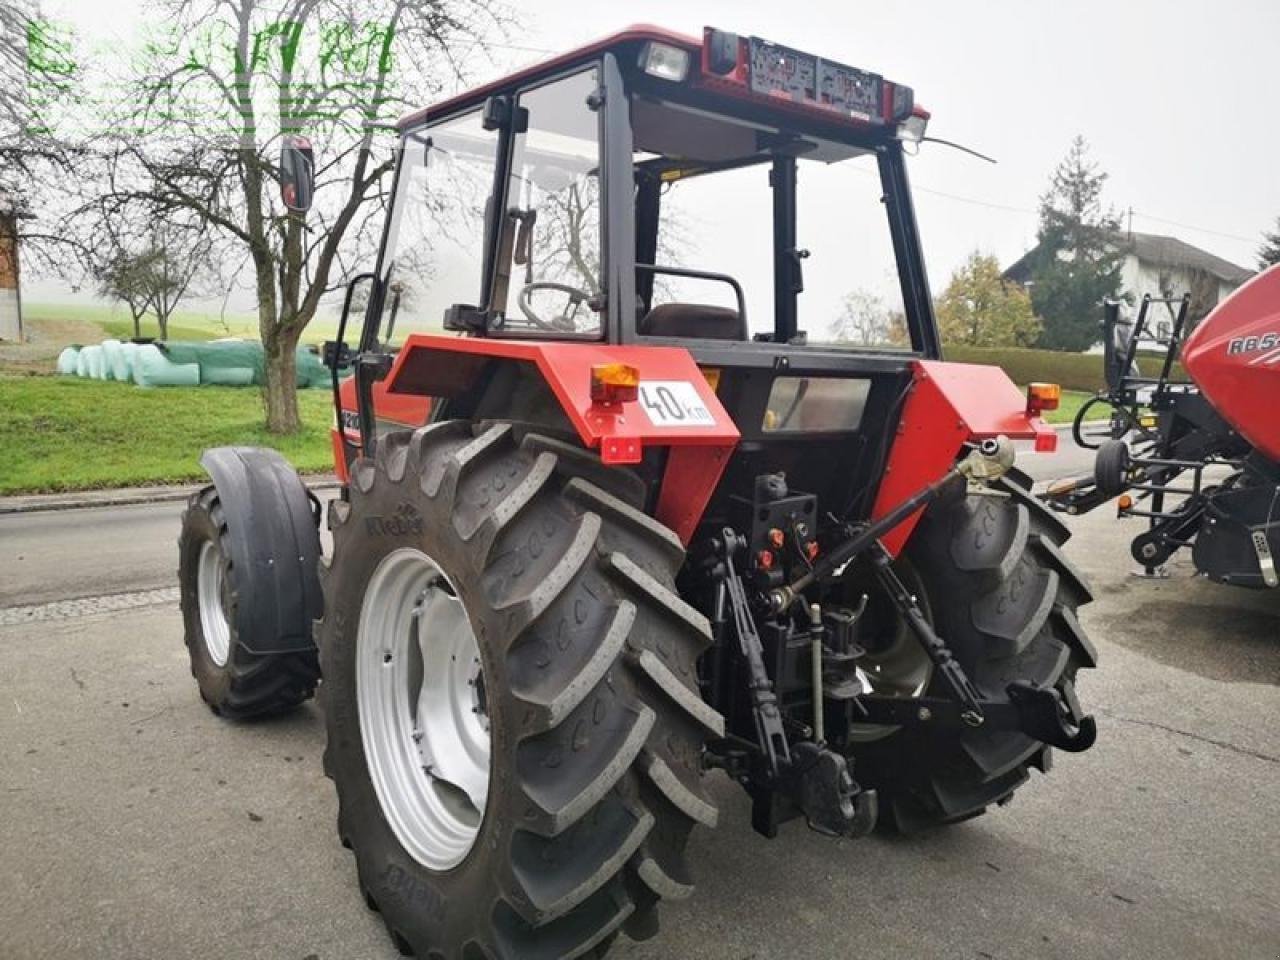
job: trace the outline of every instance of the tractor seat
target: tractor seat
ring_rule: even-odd
[[[677,338],[701,338],[723,340],[747,340],[741,317],[736,310],[710,305],[686,303],[666,303],[655,307],[639,321],[638,330],[640,335]]]

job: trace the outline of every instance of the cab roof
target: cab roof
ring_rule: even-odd
[[[582,46],[540,61],[516,71],[403,116],[397,123],[398,129],[402,131],[438,117],[483,104],[488,97],[516,86],[554,74],[577,63],[586,61],[607,50],[628,44],[655,41],[686,49],[693,55],[700,51],[702,44],[700,39],[649,24],[635,24]]]
[[[441,117],[482,105],[488,97],[556,74],[572,66],[589,61],[604,52],[630,46],[637,47],[646,42],[657,42],[689,51],[691,63],[696,65],[702,61],[703,42],[701,38],[669,30],[650,24],[641,23],[629,26],[584,45],[543,60],[403,116],[397,123],[397,130],[402,131]],[[927,120],[930,114],[916,103],[910,112]]]

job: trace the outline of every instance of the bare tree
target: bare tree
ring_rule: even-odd
[[[598,297],[600,293],[600,259],[601,237],[599,182],[594,173],[577,177],[561,190],[544,193],[537,211],[537,236],[531,250],[539,278],[572,284]],[[662,211],[662,220],[657,242],[657,263],[663,266],[682,266],[689,253],[685,214],[679,209],[668,204]],[[677,290],[669,278],[659,275],[655,280],[655,290],[663,300],[674,299]]]
[[[891,311],[879,296],[865,289],[856,289],[845,296],[840,315],[830,324],[829,333],[837,341],[850,343],[860,346],[902,346],[908,342],[905,317],[900,311]]]
[[[162,222],[152,230],[149,250],[152,255],[151,269],[146,275],[161,339],[167,339],[169,335],[169,322],[179,303],[188,295],[196,292],[200,281],[210,278],[209,259],[213,249],[213,242],[198,225]]]
[[[569,283],[587,291],[594,297],[600,294],[600,234],[598,177],[589,176],[576,179],[563,190],[546,194],[537,215],[546,228],[538,231],[535,256],[541,259],[541,273],[543,278]]]
[[[375,152],[375,130],[396,114],[427,99],[439,86],[420,66],[438,58],[457,71],[462,66],[451,53],[456,47],[483,47],[483,36],[503,24],[501,10],[486,0],[162,0],[182,38],[172,50],[156,47],[136,83],[145,94],[131,125],[139,134],[116,143],[106,207],[140,206],[158,219],[185,212],[247,253],[257,299],[259,328],[266,358],[265,406],[269,430],[292,433],[300,427],[295,389],[295,348],[323,296],[345,281],[344,249],[372,242],[371,218],[378,212],[392,165],[391,151]],[[306,134],[318,147],[315,205],[307,217],[285,210],[278,197],[280,137]]]
[[[151,272],[153,252],[131,252],[122,248],[118,248],[104,256],[94,272],[98,291],[101,296],[124,304],[131,314],[134,338],[141,338],[141,319],[152,307],[151,288],[146,276]]]

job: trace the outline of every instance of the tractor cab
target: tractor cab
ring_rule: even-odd
[[[379,290],[368,333],[388,341],[411,330],[449,329],[485,336],[641,342],[647,338],[796,344],[830,342],[860,347],[889,346],[937,357],[938,347],[903,163],[904,146],[921,139],[929,114],[915,106],[911,89],[867,72],[759,40],[708,29],[701,40],[639,26],[404,119],[394,200],[378,269]]]
[[[941,351],[907,177],[906,154],[923,138],[928,118],[909,87],[874,73],[761,40],[707,28],[700,39],[640,25],[403,118],[393,201],[372,285],[335,446],[345,466],[384,432],[422,423],[429,402],[438,416],[496,415],[513,403],[532,421],[575,431],[613,463],[641,463],[653,479],[653,509],[672,456],[647,456],[643,428],[681,441],[656,446],[739,448],[732,464],[748,487],[761,461],[825,498],[871,511],[887,453],[886,426],[896,421],[923,362],[939,360]],[[637,418],[601,428],[589,397],[564,419],[565,395],[529,362],[494,362],[493,351],[541,359],[552,346],[610,348],[613,360],[636,370]],[[615,348],[678,347],[693,363],[678,377],[625,361]],[[998,371],[985,370],[967,396],[1001,397],[1014,418],[1026,405]],[[432,356],[442,333],[490,343],[487,360]],[[980,429],[1052,443],[1054,435],[1037,423],[1000,416]],[[900,495],[955,452],[940,444],[887,495]],[[685,515],[701,518],[710,492],[695,495]],[[709,484],[728,463],[718,454],[716,469],[702,468]],[[698,455],[684,448],[673,455],[682,467]],[[692,519],[676,524],[683,536],[692,534]],[[670,496],[660,518],[673,520]]]

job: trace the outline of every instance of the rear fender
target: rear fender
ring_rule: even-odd
[[[485,360],[494,358],[530,362],[538,369],[585,447],[597,451],[605,464],[624,465],[639,463],[647,447],[671,448],[654,516],[688,543],[739,438],[739,433],[687,349],[672,347],[641,347],[594,343],[517,341],[413,334],[400,351],[387,381],[387,398],[399,395],[451,397],[470,387]],[[640,371],[640,399],[607,405],[591,400],[591,370],[594,365],[625,363]]]
[[[955,463],[966,442],[1004,435],[1015,440],[1034,440],[1037,452],[1053,452],[1057,445],[1057,433],[1040,418],[1026,415],[1027,400],[1000,367],[933,361],[915,361],[912,366],[913,383],[900,420],[871,517],[878,520],[928,484],[938,481]],[[912,515],[883,538],[886,547],[894,556],[901,551],[921,517],[922,510]]]
[[[253,654],[314,650],[312,623],[322,615],[323,601],[317,572],[320,556],[318,513],[307,490],[294,468],[277,451],[252,447],[221,447],[205,450],[200,461],[213,480],[226,523],[237,534],[229,540],[239,600],[236,606],[237,628],[241,644]],[[263,646],[260,638],[271,638],[269,649]]]

